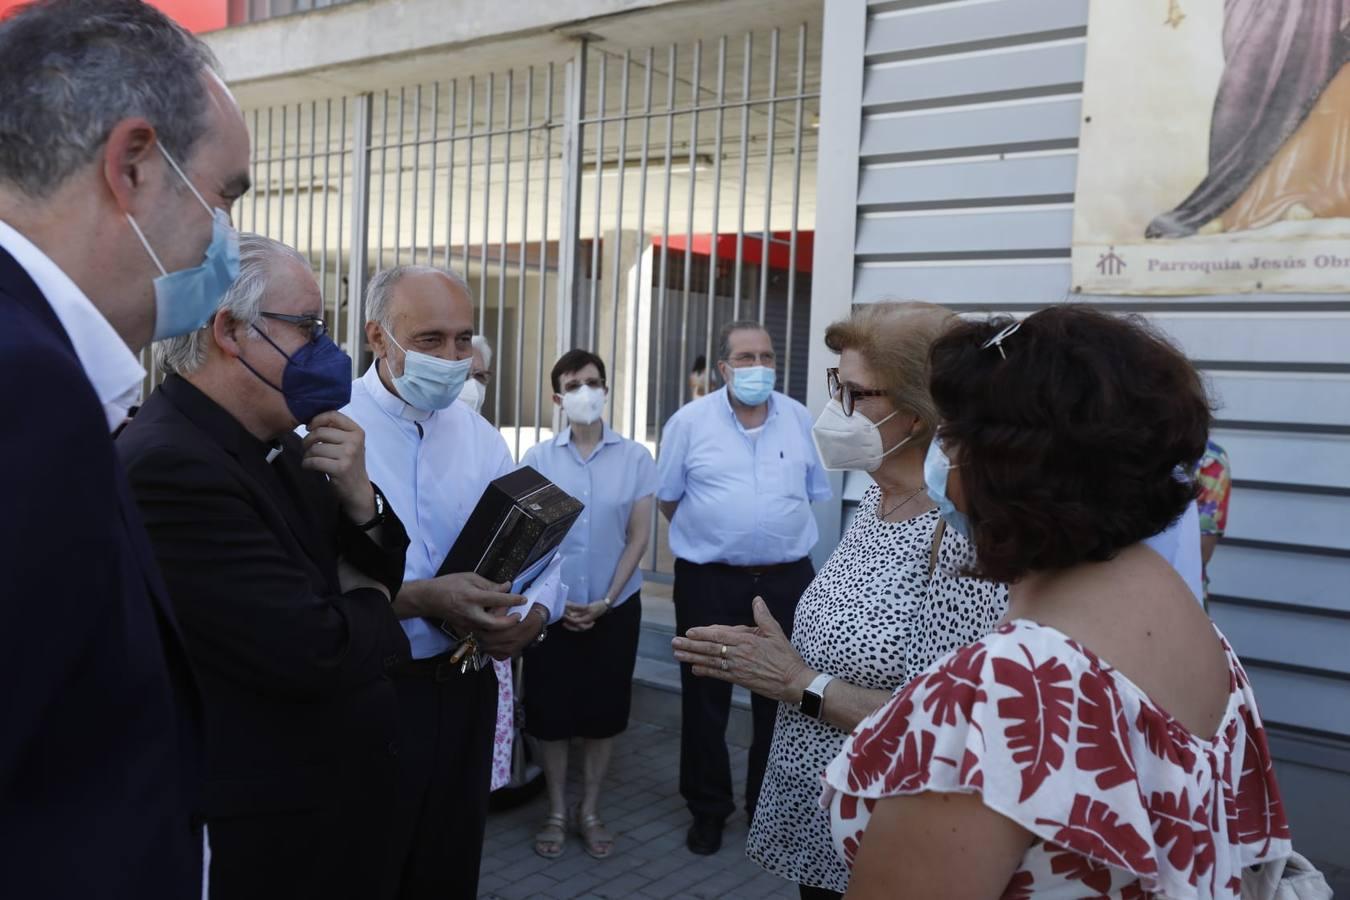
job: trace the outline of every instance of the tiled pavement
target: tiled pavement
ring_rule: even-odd
[[[689,853],[683,842],[690,819],[678,791],[678,732],[634,720],[626,733],[619,738],[600,812],[616,839],[615,854],[602,862],[589,858],[577,836],[569,834],[563,858],[550,862],[534,854],[532,837],[547,811],[543,795],[511,811],[494,814],[489,818],[480,883],[480,900],[523,900],[527,898],[729,898],[797,898],[796,886],[765,872],[743,855],[747,821],[740,811],[729,820],[721,852],[708,858]],[[732,746],[732,763],[739,803],[743,786],[746,751]],[[579,784],[569,785],[569,799],[579,797]]]

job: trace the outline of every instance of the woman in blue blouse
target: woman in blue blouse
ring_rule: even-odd
[[[548,640],[525,657],[525,732],[540,742],[550,802],[549,814],[535,837],[535,852],[550,859],[562,856],[567,820],[564,794],[570,738],[582,738],[584,743],[584,788],[582,800],[573,808],[570,823],[582,837],[587,853],[599,860],[612,854],[614,841],[597,814],[601,784],[610,761],[613,737],[627,728],[641,617],[639,561],[649,544],[657,477],[654,459],[644,446],[620,436],[605,425],[602,415],[608,394],[604,361],[588,351],[572,350],[562,356],[552,370],[553,401],[561,407],[569,424],[555,439],[531,448],[522,460],[586,505],[561,546],[568,597],[565,617],[550,629]]]

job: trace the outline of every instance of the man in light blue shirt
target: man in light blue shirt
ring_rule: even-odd
[[[802,404],[774,390],[776,357],[771,337],[757,322],[734,322],[722,332],[718,370],[726,386],[681,408],[666,424],[658,464],[658,498],[662,512],[670,521],[670,547],[676,559],[674,594],[677,632],[682,635],[691,627],[717,624],[754,626],[752,599],[762,597],[784,630],[790,633],[798,600],[815,575],[808,556],[819,536],[810,504],[830,499],[831,491],[811,437],[812,418]],[[725,731],[730,708],[731,684],[720,680],[698,678],[682,663],[681,791],[695,819],[686,840],[691,851],[705,856],[719,850],[724,822],[735,809]],[[774,728],[776,703],[753,694],[753,736],[746,783],[746,810],[752,818]]]
[[[367,290],[367,339],[377,360],[353,385],[351,402],[344,412],[365,430],[366,466],[405,525],[409,539],[403,585],[392,605],[409,639],[414,661],[391,672],[398,698],[399,805],[396,819],[390,823],[390,900],[476,898],[497,715],[498,683],[492,666],[463,668],[451,660],[454,644],[438,626],[443,619],[461,636],[473,634],[480,649],[496,658],[510,658],[544,633],[551,611],[536,604],[519,620],[504,611],[525,601],[473,573],[436,575],[489,482],[516,468],[501,433],[458,399],[471,368],[473,307],[468,285],[456,274],[423,266],[401,266],[378,273]]]

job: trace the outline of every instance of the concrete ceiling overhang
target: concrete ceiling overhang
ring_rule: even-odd
[[[613,52],[638,51],[775,27],[820,26],[822,0],[549,0],[493,0],[362,0],[228,29],[205,36],[242,106],[249,108],[335,97],[568,60],[574,55],[581,36]]]

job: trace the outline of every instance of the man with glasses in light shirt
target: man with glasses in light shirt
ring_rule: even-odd
[[[775,390],[777,358],[771,336],[758,322],[733,322],[722,331],[717,369],[726,386],[684,406],[666,423],[658,464],[658,501],[670,525],[670,548],[676,558],[674,594],[677,633],[684,635],[690,627],[717,624],[756,626],[757,619],[770,615],[790,634],[797,601],[815,574],[809,556],[819,536],[810,504],[830,499],[831,492],[811,437],[812,418],[803,405]],[[731,685],[720,680],[696,678],[688,665],[681,665],[682,713],[680,788],[694,819],[686,839],[691,852],[706,856],[720,850],[723,825],[735,808],[725,732],[730,709]],[[754,729],[746,783],[746,812],[752,817],[764,773],[776,714],[776,703],[754,694],[752,701]]]

